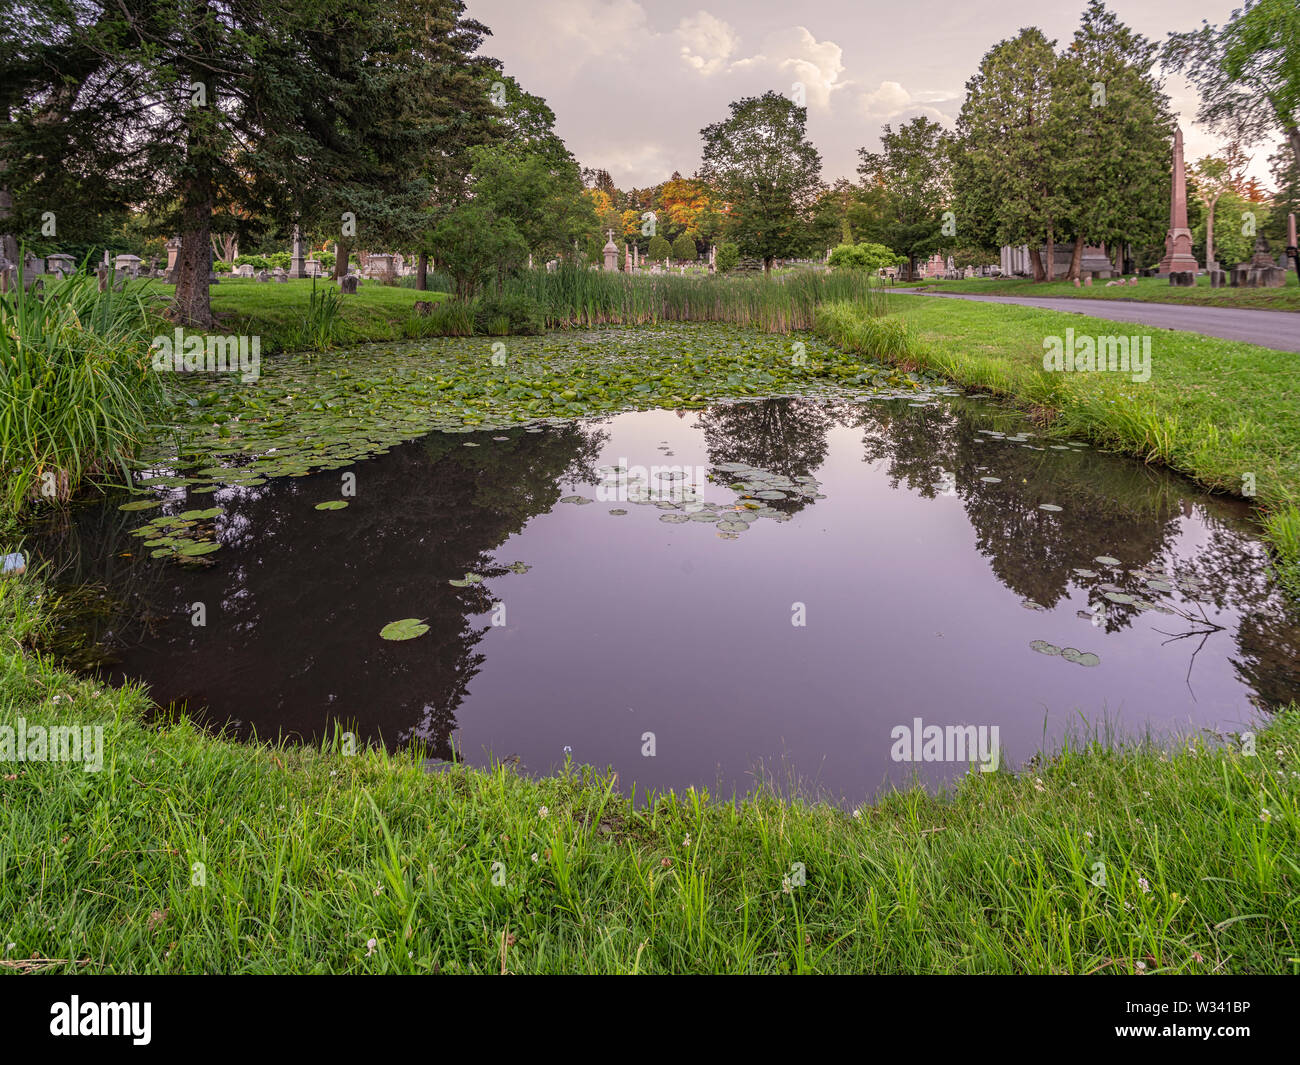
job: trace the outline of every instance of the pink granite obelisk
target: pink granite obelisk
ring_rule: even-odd
[[[1194,275],[1200,267],[1192,253],[1192,238],[1188,223],[1186,181],[1182,129],[1176,128],[1173,151],[1173,169],[1171,195],[1170,222],[1166,240],[1166,252],[1158,267],[1158,274],[1164,276],[1174,273],[1190,272]]]

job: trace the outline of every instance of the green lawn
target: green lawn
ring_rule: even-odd
[[[889,301],[890,319],[905,323],[909,342],[902,358],[965,385],[986,388],[1015,398],[1070,435],[1086,437],[1098,445],[1171,466],[1212,489],[1240,495],[1252,484],[1266,529],[1284,565],[1281,575],[1300,590],[1300,379],[1296,355],[1229,340],[1024,307],[899,296]],[[1068,328],[1077,335],[1151,335],[1151,380],[1139,383],[1120,373],[1047,373],[1043,368],[1045,336],[1064,336]],[[859,307],[833,303],[819,310],[818,334],[832,343],[871,354],[882,349],[879,329]]]
[[[948,292],[1025,297],[1029,298],[1072,297],[1091,299],[1118,299],[1148,302],[1181,303],[1260,309],[1300,311],[1300,281],[1289,271],[1285,288],[1211,288],[1208,276],[1199,276],[1195,287],[1188,288],[1171,286],[1166,278],[1140,278],[1137,284],[1105,288],[1105,281],[1095,281],[1092,286],[1076,288],[1072,281],[1036,282],[1023,279],[979,279],[952,281],[937,279],[918,282],[916,286]]]
[[[636,811],[606,777],[587,772],[531,780],[508,769],[424,771],[416,757],[224,743],[181,724],[145,727],[146,698],[137,688],[107,689],[70,677],[29,651],[48,604],[37,581],[20,577],[0,584],[0,723],[102,725],[103,771],[55,761],[0,764],[0,966],[21,971],[180,973],[184,972],[515,973],[556,972],[1280,973],[1300,971],[1296,915],[1300,844],[1300,707],[1281,714],[1247,747],[1193,741],[1167,754],[1157,746],[1071,747],[1018,775],[973,773],[949,796],[906,790],[858,811],[765,797],[732,804],[689,791]]]
[[[226,331],[233,334],[261,335],[263,353],[295,347],[290,340],[294,329],[301,321],[313,291],[338,291],[337,284],[326,280],[292,280],[284,282],[263,282],[242,278],[226,278],[210,290],[213,311]],[[355,295],[343,296],[340,314],[342,326],[338,339],[341,343],[394,340],[419,334],[413,308],[417,301],[440,302],[450,298],[447,293],[429,292],[366,281],[360,285]],[[132,288],[158,294],[159,310],[171,297],[174,287],[154,280],[132,282]]]

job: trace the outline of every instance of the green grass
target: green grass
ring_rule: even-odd
[[[21,287],[0,297],[0,468],[6,472],[0,510],[18,511],[37,494],[51,501],[66,501],[86,477],[124,468],[146,438],[163,403],[163,387],[150,365],[149,342],[154,330],[136,293],[99,292],[94,278],[81,273],[59,283],[50,278],[43,293]]]
[[[312,350],[323,346],[319,325],[313,325],[310,311],[313,287],[320,298],[326,293],[338,293],[338,286],[331,280],[300,279],[283,282],[263,282],[242,278],[225,278],[211,290],[212,309],[222,329],[229,334],[260,335],[263,355],[283,351]],[[360,285],[355,295],[341,296],[335,324],[324,336],[333,344],[390,341],[409,337],[438,335],[437,319],[416,317],[413,306],[418,300],[436,304],[450,299],[446,293],[417,290],[367,281]],[[170,300],[174,287],[155,280],[132,282],[127,291],[145,295],[160,312]]]
[[[871,318],[870,309],[841,302],[820,307],[816,330],[822,338],[851,350],[934,371],[964,385],[983,388],[1015,398],[1065,434],[1089,439],[1094,444],[1178,469],[1212,490],[1241,495],[1252,483],[1264,526],[1279,559],[1278,576],[1294,591],[1300,591],[1300,378],[1295,355],[1234,341],[1017,306],[896,297],[884,322]],[[1064,336],[1067,328],[1079,335],[1151,335],[1152,341],[1151,379],[1141,383],[1119,373],[1054,373],[1043,371],[1044,336]],[[887,344],[880,335],[890,329]]]
[[[730,804],[690,790],[636,810],[603,774],[576,769],[544,780],[459,766],[428,774],[413,755],[225,743],[181,723],[145,726],[146,698],[138,688],[111,689],[64,674],[29,649],[51,606],[38,581],[26,576],[0,583],[0,723],[102,725],[104,770],[93,774],[72,763],[0,763],[0,965],[25,972],[618,972],[1135,973],[1279,973],[1300,968],[1296,915],[1300,867],[1300,707],[1278,714],[1247,757],[1239,745],[1074,745],[1016,775],[973,773],[947,796],[903,790],[859,811],[761,796]]]
[[[1105,281],[1095,281],[1092,286],[1076,288],[1070,280],[1038,283],[1025,279],[976,279],[953,281],[929,278],[914,285],[938,291],[1033,298],[1066,297],[1200,305],[1259,309],[1300,311],[1300,282],[1293,271],[1288,273],[1286,286],[1281,288],[1211,288],[1208,276],[1198,276],[1195,287],[1171,287],[1167,278],[1140,278],[1137,284],[1105,288]]]

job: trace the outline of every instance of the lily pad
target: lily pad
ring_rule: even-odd
[[[119,511],[139,511],[156,508],[161,506],[161,501],[156,499],[149,499],[145,500],[139,500],[126,503],[119,506]]]
[[[1092,667],[1098,665],[1100,661],[1099,656],[1093,653],[1080,651],[1074,648],[1066,648],[1061,651],[1061,657],[1076,664],[1087,667]]]
[[[1029,646],[1035,651],[1047,655],[1060,655],[1062,652],[1062,648],[1042,640],[1033,640]]]
[[[1120,560],[1110,556],[1095,556],[1094,561],[1103,565],[1112,566],[1120,565]]]
[[[979,479],[983,482],[991,484],[1000,483],[1002,479],[994,476],[984,476]]]
[[[404,641],[420,637],[429,631],[429,626],[419,619],[409,618],[392,622],[383,627],[380,633],[381,638],[391,641]]]
[[[1060,512],[1063,508],[1058,505],[1047,503],[1039,505],[1039,509],[1051,512]]]
[[[331,511],[343,509],[348,506],[348,502],[343,500],[331,500],[314,505],[317,511]]]

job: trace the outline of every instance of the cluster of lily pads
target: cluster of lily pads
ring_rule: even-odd
[[[391,622],[382,628],[379,635],[383,639],[395,642],[401,642],[417,638],[429,632],[429,627],[422,619],[408,618]],[[459,588],[466,588],[482,584],[486,579],[484,575],[472,571],[466,573],[463,578],[449,579],[448,585]],[[510,572],[523,574],[532,569],[530,565],[518,560],[505,567]]]
[[[790,478],[743,463],[722,463],[714,465],[708,477],[711,482],[725,484],[739,496],[731,504],[700,500],[698,486],[676,484],[686,476],[682,471],[671,470],[660,473],[661,485],[652,485],[639,474],[629,474],[625,468],[613,465],[598,467],[596,472],[604,477],[599,487],[620,490],[621,500],[634,505],[653,507],[662,511],[658,520],[671,524],[699,523],[713,525],[721,539],[735,539],[762,518],[785,523],[792,516],[770,504],[783,500],[826,498],[819,490],[821,482],[807,474]],[[567,495],[558,501],[581,506],[594,502],[589,496]],[[622,506],[607,511],[612,516],[625,516],[630,512]]]
[[[192,562],[218,550],[221,546],[216,537],[212,520],[224,512],[221,506],[205,509],[192,509],[173,515],[158,515],[130,535],[144,539],[144,547],[151,549],[151,557],[172,559],[181,562]],[[139,500],[122,505],[121,510],[136,510],[152,509],[161,505],[159,500]]]
[[[296,477],[343,468],[433,431],[462,432],[523,427],[531,433],[581,417],[660,407],[698,409],[717,399],[794,395],[860,399],[916,395],[940,383],[849,355],[805,335],[796,359],[790,337],[715,324],[677,324],[666,328],[630,328],[509,338],[504,365],[491,344],[481,339],[445,338],[325,353],[309,361],[289,358],[265,361],[259,380],[245,383],[237,375],[179,374],[168,377],[175,399],[172,421],[158,427],[158,442],[140,456],[133,490],[143,496],[122,509],[146,509],[161,502],[158,491],[183,489],[192,495],[260,485],[275,477]],[[342,509],[343,501],[329,501],[316,509]]]
[[[1091,589],[1111,604],[1125,607],[1137,612],[1152,611],[1163,614],[1189,616],[1161,601],[1180,592],[1185,601],[1198,604],[1210,603],[1205,582],[1197,577],[1174,574],[1155,567],[1129,568],[1126,573],[1138,584],[1130,584],[1127,589],[1114,581],[1107,581],[1096,585]],[[1101,661],[1097,655],[1068,647],[1063,648],[1042,639],[1030,642],[1030,648],[1045,655],[1055,655],[1084,666],[1095,666]],[[1117,557],[1102,555],[1091,560],[1104,570],[1122,570],[1123,564]],[[1100,570],[1088,567],[1075,567],[1072,573],[1081,578],[1090,579],[1108,575]],[[1047,608],[1032,600],[1026,599],[1021,604],[1028,609],[1043,611]],[[1092,622],[1097,616],[1092,612],[1079,610],[1076,617]]]

